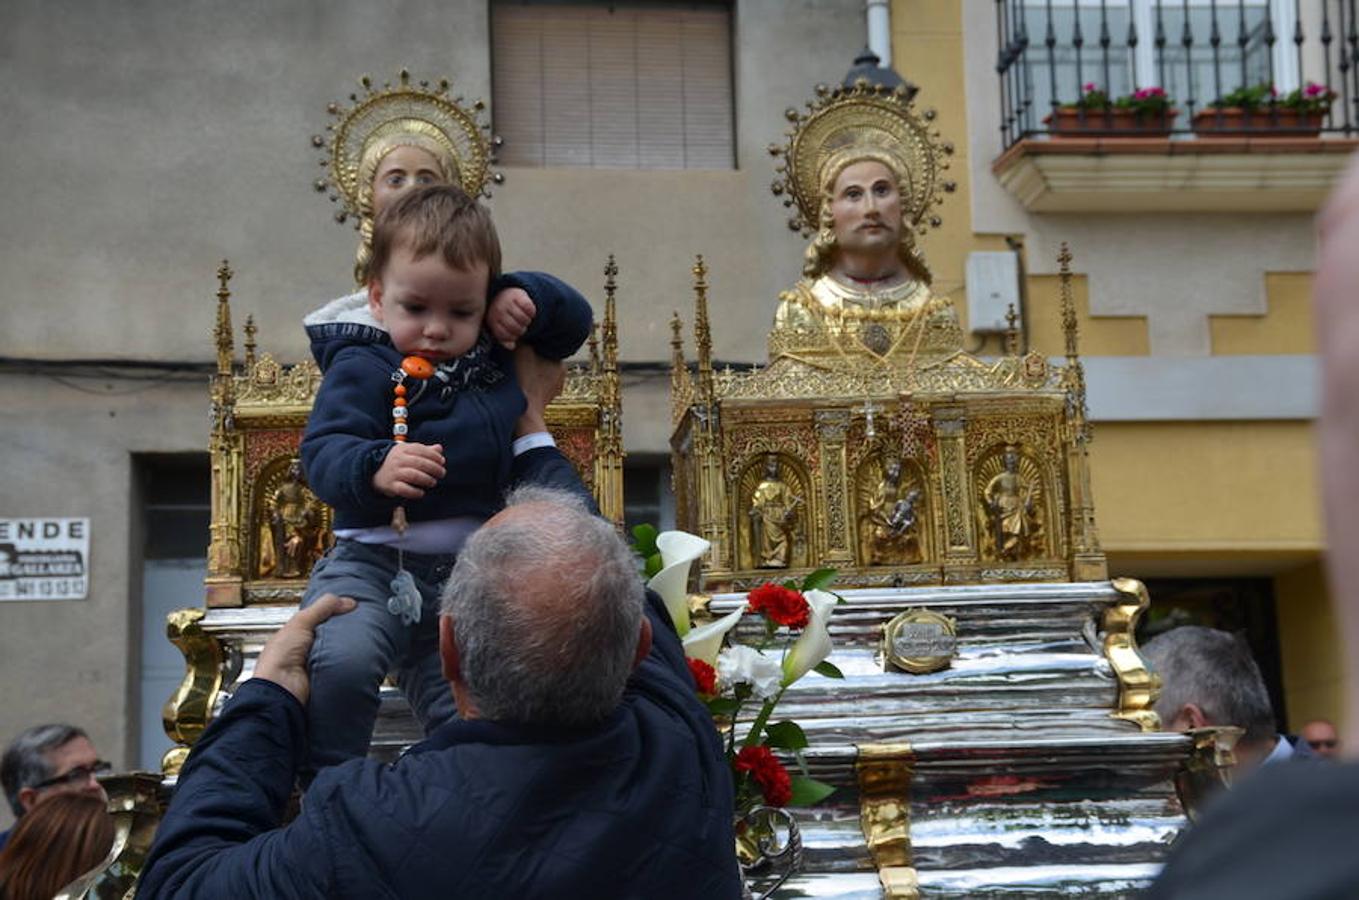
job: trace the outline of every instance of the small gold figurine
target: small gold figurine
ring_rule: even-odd
[[[996,557],[1001,560],[1016,561],[1039,555],[1039,526],[1035,502],[1037,486],[1019,471],[1020,454],[1016,445],[1007,445],[1003,451],[1003,469],[987,483],[981,499],[986,516],[990,523]]]
[[[294,578],[306,577],[313,564],[324,552],[323,516],[320,504],[305,485],[300,460],[294,457],[289,464],[284,482],[274,491],[270,500],[271,513],[261,526],[259,577]]]
[[[751,549],[756,568],[789,568],[797,508],[801,501],[780,477],[778,455],[771,453],[766,458],[764,477],[754,489],[748,514],[751,521]]]
[[[920,489],[911,488],[903,492],[901,483],[902,467],[898,459],[889,459],[883,464],[880,478],[864,493],[862,511],[859,522],[860,557],[863,564],[871,565],[920,563],[922,559],[918,528]]]

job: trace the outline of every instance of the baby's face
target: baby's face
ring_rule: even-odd
[[[414,260],[408,247],[396,246],[382,273],[371,282],[369,288],[370,308],[375,319],[386,328],[397,350],[408,355],[417,355],[437,363],[460,357],[474,347],[480,334],[486,309],[489,270],[483,261],[466,270],[452,268],[438,252]]]

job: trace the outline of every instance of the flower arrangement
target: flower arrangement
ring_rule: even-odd
[[[1077,109],[1101,112],[1108,110],[1126,110],[1136,117],[1144,117],[1157,116],[1168,113],[1172,110],[1174,103],[1163,88],[1155,86],[1143,87],[1131,93],[1111,99],[1107,92],[1091,81],[1083,85],[1081,98],[1072,106]]]
[[[793,720],[771,721],[775,710],[788,688],[811,671],[830,679],[844,676],[827,658],[832,647],[827,624],[832,610],[843,599],[827,590],[837,574],[833,569],[818,569],[799,582],[769,583],[750,591],[744,604],[721,618],[695,627],[691,621],[687,589],[691,564],[710,548],[709,542],[681,531],[658,533],[648,525],[634,529],[635,544],[650,577],[647,585],[661,597],[679,633],[697,692],[723,734],[736,786],[735,818],[741,820],[758,807],[808,806],[823,800],[834,788],[809,776],[800,753],[809,745],[803,729]],[[763,635],[754,645],[732,641],[731,632],[746,613],[756,613],[763,621]],[[791,755],[801,771],[790,773],[775,751]],[[753,713],[750,723],[738,741],[738,725]]]
[[[1272,84],[1264,83],[1241,87],[1224,95],[1209,105],[1214,109],[1238,108],[1249,112],[1273,106],[1283,109],[1293,110],[1302,115],[1324,115],[1329,109],[1337,95],[1335,91],[1324,85],[1309,81],[1305,85],[1280,97],[1278,90]]]

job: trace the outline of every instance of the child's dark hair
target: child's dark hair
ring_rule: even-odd
[[[369,278],[380,278],[397,245],[408,248],[416,260],[438,251],[450,267],[460,270],[468,270],[478,263],[486,263],[492,280],[501,273],[501,247],[488,209],[457,186],[435,185],[409,191],[394,201],[380,213],[374,222],[371,259],[368,268]]]

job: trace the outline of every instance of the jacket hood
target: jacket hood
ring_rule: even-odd
[[[317,363],[324,371],[339,349],[355,343],[391,345],[388,333],[371,313],[367,288],[333,300],[303,317],[303,325],[311,343],[311,350]]]

